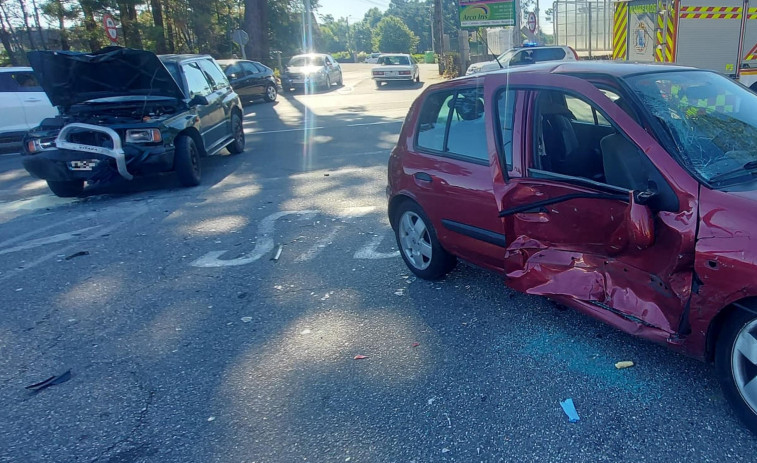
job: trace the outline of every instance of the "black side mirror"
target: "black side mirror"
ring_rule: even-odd
[[[203,105],[208,105],[209,103],[206,97],[201,95],[196,95],[190,100],[189,105],[190,107],[194,106]]]

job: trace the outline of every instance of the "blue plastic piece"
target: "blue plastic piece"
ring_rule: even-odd
[[[532,42],[524,41],[522,46],[525,47],[535,47],[539,46],[538,43],[534,42]]]
[[[560,404],[564,411],[567,415],[571,423],[578,422],[580,419],[577,412],[573,402],[571,398],[569,398],[560,402]]]

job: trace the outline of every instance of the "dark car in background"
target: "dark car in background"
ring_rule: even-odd
[[[276,78],[272,69],[260,63],[255,61],[236,59],[216,60],[227,77],[234,90],[243,100],[262,99],[267,102],[272,102],[276,100],[278,93],[278,84]]]
[[[529,294],[546,296],[631,334],[713,363],[726,400],[749,428],[757,434],[757,245],[750,236],[757,227],[757,94],[716,72],[676,66],[590,62],[552,62],[469,76],[430,86],[414,101],[388,163],[389,216],[403,260],[414,274],[425,279],[443,278],[459,258],[501,273],[507,286]]]
[[[148,51],[117,47],[109,47],[94,53],[51,51],[37,51],[27,54],[42,87],[52,103],[59,108],[60,116],[46,119],[24,139],[23,165],[32,176],[46,180],[55,195],[66,197],[81,194],[85,181],[93,184],[106,182],[118,177],[130,180],[135,176],[175,170],[180,182],[186,186],[199,185],[201,176],[200,157],[216,154],[226,147],[231,154],[243,152],[245,141],[242,123],[243,114],[241,102],[213,58],[206,55],[166,55],[159,57]]]

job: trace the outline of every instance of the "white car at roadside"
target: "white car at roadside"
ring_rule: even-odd
[[[578,61],[578,54],[570,46],[525,46],[510,49],[498,56],[496,60],[489,61],[471,64],[467,70],[466,75],[474,74],[496,70],[513,66],[525,65],[548,61]]]
[[[365,59],[365,63],[370,64],[376,64],[381,53],[372,53]]]
[[[383,82],[398,81],[419,82],[419,68],[418,64],[412,56],[408,54],[382,54],[378,59],[377,66],[372,68],[371,74],[377,88],[380,88]]]
[[[20,142],[27,131],[39,125],[43,119],[56,116],[59,112],[50,102],[47,96],[38,83],[31,67],[9,67],[0,69],[0,118],[0,149],[20,148]]]

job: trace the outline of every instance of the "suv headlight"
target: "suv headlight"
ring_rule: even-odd
[[[156,143],[162,141],[162,137],[159,129],[155,128],[148,128],[144,129],[128,129],[126,132],[125,143]]]
[[[51,148],[55,147],[55,138],[36,138],[27,140],[26,147],[27,151],[31,154],[35,153]]]

